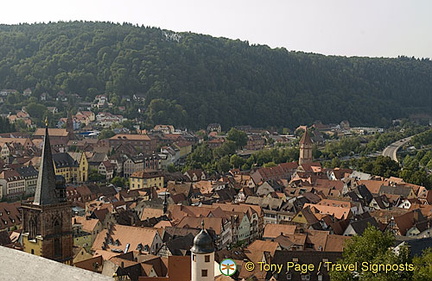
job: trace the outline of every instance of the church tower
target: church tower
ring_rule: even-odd
[[[301,139],[299,143],[300,147],[300,154],[299,161],[299,165],[301,165],[305,163],[309,163],[313,162],[313,156],[312,154],[313,144],[308,132],[307,129],[306,130]]]
[[[74,132],[72,116],[70,111],[67,112],[66,130],[69,134],[73,134]]]
[[[215,276],[214,267],[214,253],[215,251],[212,238],[208,232],[204,227],[204,222],[202,225],[202,229],[194,239],[193,243],[193,247],[191,249],[191,281],[213,281]]]
[[[72,216],[71,205],[66,199],[66,192],[65,181],[63,177],[55,175],[51,149],[48,133],[48,123],[46,126],[42,156],[37,183],[34,200],[33,202],[22,204],[23,238],[23,245],[24,251],[33,254],[67,264],[72,264],[73,255],[72,250],[73,246],[72,229]]]

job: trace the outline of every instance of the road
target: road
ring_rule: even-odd
[[[412,136],[397,141],[391,144],[384,149],[382,153],[383,156],[387,156],[389,157],[393,160],[397,162],[399,162],[397,158],[397,152],[399,149],[401,147],[411,140]]]

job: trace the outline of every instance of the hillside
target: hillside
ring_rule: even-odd
[[[147,120],[154,123],[170,123],[191,128],[205,127],[208,123],[219,122],[225,128],[236,125],[291,127],[312,122],[318,119],[325,123],[336,122],[346,119],[355,125],[386,125],[389,120],[406,116],[412,113],[432,113],[432,62],[428,59],[418,59],[402,57],[396,59],[380,58],[351,58],[292,52],[282,48],[274,49],[261,45],[251,45],[247,42],[190,33],[179,33],[153,28],[97,22],[61,22],[45,24],[0,25],[0,88],[10,88],[20,90],[30,87],[37,97],[44,92],[54,94],[61,90],[67,93],[76,93],[90,101],[96,94],[107,93],[118,99],[125,95],[142,94],[146,96]]]

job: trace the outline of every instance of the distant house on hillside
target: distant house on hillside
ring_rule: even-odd
[[[212,123],[208,125],[207,128],[207,132],[212,132],[214,131],[220,133],[222,129],[220,124],[218,123]]]

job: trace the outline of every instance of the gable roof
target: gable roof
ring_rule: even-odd
[[[399,185],[399,186],[394,187],[392,186],[388,186],[382,185],[379,190],[379,194],[384,194],[382,193],[389,194],[402,196],[405,198],[406,198],[410,195],[412,191],[412,187]]]
[[[147,141],[151,140],[151,137],[149,135],[139,134],[118,134],[108,139],[112,140],[116,140],[121,139],[126,140],[143,141]]]
[[[215,231],[216,235],[221,235],[223,231],[223,220],[222,218],[212,217],[184,217],[178,224],[177,226],[180,227],[199,228],[203,227],[201,226],[202,222],[204,222],[205,228],[208,229]]]
[[[129,245],[128,252],[136,250],[138,245],[140,244],[143,246],[147,245],[150,247],[152,244],[156,235],[158,235],[157,229],[144,227],[135,227],[116,224],[109,230],[105,229],[100,232],[97,236],[94,242],[92,249],[95,250],[101,249],[104,244],[106,237],[110,236],[113,241],[119,240],[119,246],[112,245],[105,243],[107,249],[118,249],[125,250],[128,243]]]
[[[48,129],[48,133],[50,136],[57,137],[66,137],[70,134],[69,133],[66,129],[50,128]],[[45,128],[37,128],[34,134],[34,136],[40,136],[40,137],[45,135]]]
[[[377,221],[374,217],[370,217],[368,218],[367,218],[351,222],[351,226],[357,235],[362,235],[363,233],[369,225],[374,227],[378,229],[380,228]]]
[[[362,180],[358,181],[359,186],[360,185],[365,185],[368,190],[373,194],[379,194],[381,186],[387,184],[385,181],[371,180]]]
[[[69,167],[77,167],[79,166],[78,162],[67,153],[58,153],[52,155],[55,166],[58,170],[58,168]]]
[[[308,145],[312,145],[313,144],[308,132],[306,128],[305,132],[302,137],[299,143],[300,145],[304,144]]]
[[[401,235],[405,235],[408,230],[412,227],[418,223],[420,223],[426,221],[426,218],[424,217],[419,209],[415,209],[402,215],[401,215],[394,218],[395,223],[397,226]]]
[[[306,203],[303,208],[305,208],[309,207],[312,213],[328,214],[333,216],[338,219],[345,219],[349,218],[352,214],[350,208],[339,207],[331,206],[326,206],[315,204]]]
[[[296,225],[275,224],[266,224],[264,231],[263,238],[275,238],[281,235],[287,235],[294,234],[296,229]]]

